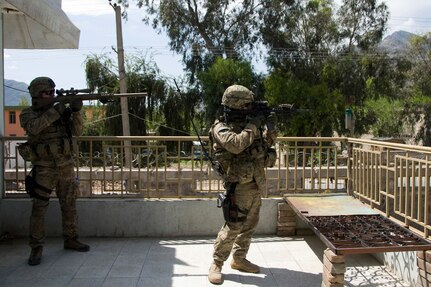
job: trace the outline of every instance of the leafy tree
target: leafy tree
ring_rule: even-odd
[[[329,127],[341,134],[345,133],[343,122],[345,107],[352,107],[361,106],[367,97],[377,97],[383,94],[393,96],[395,88],[391,83],[393,75],[391,61],[388,57],[383,56],[375,61],[373,45],[380,41],[386,26],[387,16],[387,8],[384,4],[378,5],[373,1],[356,1],[344,0],[337,14],[335,13],[332,1],[320,1],[316,0],[302,1],[277,1],[268,1],[260,13],[264,19],[261,31],[262,41],[270,51],[267,61],[272,70],[272,74],[266,84],[269,90],[268,98],[277,103],[282,102],[282,92],[274,93],[274,90],[284,90],[285,98],[295,102],[296,106],[309,102],[309,109],[316,101],[322,104],[317,107],[316,114],[320,116],[320,121],[314,126],[316,130],[304,128],[303,132],[296,130],[303,135],[330,134]],[[359,128],[357,130],[363,132],[367,130],[369,123],[362,119],[363,112],[360,108],[356,108]],[[367,82],[374,80],[374,94],[366,93]],[[287,95],[295,93],[295,100]],[[344,25],[337,25],[339,20]],[[354,49],[359,46],[362,50]]]
[[[413,129],[416,129],[415,123],[419,123],[419,129],[416,135],[416,140],[421,142],[426,146],[431,146],[431,53],[431,33],[427,33],[421,36],[417,36],[412,38],[410,47],[407,54],[412,66],[408,74],[409,81],[410,85],[406,89],[407,98],[405,112]]]
[[[83,118],[84,122],[83,133],[84,136],[101,136],[105,135],[105,131],[104,126],[101,122],[102,122],[105,116],[105,107],[99,104],[88,106],[84,106]]]
[[[236,59],[243,57],[254,47],[258,39],[254,29],[258,24],[258,19],[255,15],[256,8],[260,6],[260,2],[251,0],[243,1],[219,0],[183,0],[179,1],[165,0],[158,1],[144,0],[135,0],[138,7],[145,9],[146,15],[143,20],[146,24],[150,23],[159,33],[164,29],[170,39],[169,44],[172,50],[182,55],[187,70],[193,83],[197,72],[211,65],[217,57]],[[127,8],[130,4],[131,0],[117,0]]]
[[[205,118],[207,125],[210,125],[216,117],[222,115],[221,102],[223,94],[226,88],[234,84],[239,84],[247,87],[259,96],[258,89],[258,84],[256,84],[257,78],[254,74],[251,64],[248,62],[236,61],[232,59],[224,59],[219,57],[212,66],[205,71],[200,73],[198,77],[200,81],[202,92],[202,97],[205,108],[203,111],[203,117]]]
[[[403,102],[400,100],[394,100],[392,101],[385,97],[381,97],[377,99],[367,99],[364,103],[364,109],[366,112],[368,118],[372,121],[371,125],[371,130],[372,134],[376,137],[399,137],[403,136],[403,127],[404,127],[402,119],[403,113]]]
[[[320,67],[323,61],[330,53],[337,42],[337,34],[336,25],[333,18],[332,1],[301,1],[303,0],[289,1],[276,0],[274,1],[266,1],[259,11],[260,16],[263,19],[260,34],[263,43],[269,50],[267,61],[268,66],[274,69],[281,69],[285,71],[292,71],[297,77],[310,83],[318,83]]]
[[[142,92],[147,92],[147,97],[134,97],[128,98],[129,105],[131,135],[148,135],[148,127],[162,135],[182,135],[187,134],[190,130],[190,120],[193,116],[198,97],[192,92],[189,93],[185,103],[159,75],[159,70],[156,65],[152,60],[148,60],[145,55],[136,54],[131,56],[126,56],[126,65],[127,89],[129,93]],[[115,72],[113,72],[116,68],[108,55],[94,55],[88,57],[86,63],[87,80],[89,87],[93,90],[115,93],[119,91],[119,83]],[[106,120],[104,121],[106,133],[111,134],[121,134],[122,125],[120,116],[121,112],[121,108],[118,102],[113,104],[109,103],[106,106]]]
[[[293,118],[286,127],[286,133],[292,135],[331,135],[333,131],[344,134],[344,111],[347,106],[355,110],[358,133],[367,132],[373,121],[363,104],[370,99],[377,100],[384,96],[392,100],[398,98],[405,79],[404,71],[408,66],[405,62],[392,59],[374,49],[385,33],[389,13],[386,5],[376,0],[365,1],[343,0],[337,12],[332,0],[254,0],[240,1],[218,0],[164,0],[160,1],[142,0],[116,0],[127,8],[133,2],[146,11],[145,23],[150,24],[159,32],[165,31],[170,39],[171,49],[182,55],[192,88],[184,89],[192,92],[191,102],[198,104],[198,115],[203,114],[203,120],[209,124],[216,115],[222,93],[228,84],[241,83],[252,88],[258,96],[267,100],[273,105],[291,102],[297,107],[314,109],[316,117],[300,119],[295,125]],[[251,63],[262,44],[269,50],[264,56],[270,71],[263,86],[263,75],[254,75],[250,64],[250,72],[245,68],[244,63]],[[185,111],[183,117],[192,114]],[[181,123],[179,117],[173,122]],[[171,103],[161,101],[160,105]],[[251,76],[244,77],[244,72]]]
[[[30,100],[26,97],[25,96],[21,96],[19,100],[18,106],[30,106],[31,104],[30,105]]]
[[[87,86],[94,92],[118,93],[119,89],[119,83],[117,77],[112,69],[115,69],[114,64],[108,54],[96,55],[88,55],[85,61]],[[106,106],[106,119],[103,123],[105,127],[104,129],[107,134],[114,135],[122,134],[122,129],[120,116],[118,105],[119,101],[115,104],[109,102]]]
[[[299,79],[291,72],[284,73],[278,69],[265,80],[266,97],[271,105],[276,105],[288,103],[293,105],[294,108],[301,109],[308,109],[309,112],[298,114],[294,114],[289,117],[278,117],[281,131],[283,136],[332,136],[333,130],[339,130],[339,124],[338,119],[344,114],[344,108],[341,95],[336,91],[331,92],[325,84],[321,84],[311,85]]]
[[[338,21],[340,29],[340,36],[343,41],[341,43],[347,51],[352,51],[358,48],[363,50],[367,50],[380,42],[387,28],[386,24],[389,17],[389,13],[387,5],[384,2],[379,4],[377,0],[358,1],[352,0],[343,0],[343,4],[338,11]]]
[[[119,85],[117,77],[115,71],[110,70],[115,68],[114,64],[112,60],[107,53],[99,55],[95,55],[95,54],[87,56],[85,63],[86,79],[87,85],[92,91],[101,92],[113,93],[119,90]]]

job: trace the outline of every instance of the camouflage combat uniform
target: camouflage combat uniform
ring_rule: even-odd
[[[272,146],[277,135],[275,130],[270,132],[262,127],[263,121],[256,119],[240,118],[227,123],[225,119],[215,121],[210,130],[210,137],[215,158],[221,165],[225,173],[225,180],[230,183],[236,183],[234,195],[235,203],[238,207],[238,214],[236,219],[226,221],[219,232],[214,245],[213,262],[210,267],[208,278],[211,283],[218,284],[222,282],[221,268],[232,252],[233,259],[231,264],[232,268],[247,272],[259,272],[259,267],[246,260],[252,236],[256,229],[259,219],[259,213],[261,205],[261,194],[265,187],[266,182],[265,175],[265,167],[270,165],[270,158],[268,154],[268,148]],[[226,88],[221,104],[233,110],[245,110],[250,109],[254,94],[244,86],[234,85]]]
[[[261,205],[261,193],[265,187],[265,167],[266,155],[265,146],[271,146],[274,140],[270,137],[262,136],[260,131],[253,124],[233,124],[229,125],[221,121],[217,120],[211,128],[211,135],[214,141],[213,146],[216,158],[222,165],[226,171],[229,182],[238,182],[235,191],[235,202],[240,211],[239,218],[243,217],[244,221],[234,222],[226,222],[219,232],[215,243],[213,257],[216,262],[224,262],[229,256],[232,250],[233,259],[245,259],[251,242],[251,238],[255,230],[259,220],[259,213]]]
[[[74,169],[74,162],[72,157],[73,149],[72,142],[68,134],[68,128],[72,135],[81,135],[82,131],[82,116],[80,112],[74,112],[66,122],[62,119],[57,111],[52,107],[46,110],[37,110],[35,111],[31,108],[24,109],[20,116],[21,125],[28,135],[28,141],[31,145],[34,152],[34,156],[31,162],[33,166],[31,174],[38,186],[34,191],[36,194],[33,198],[33,204],[30,225],[30,244],[31,248],[43,245],[44,237],[44,219],[48,207],[50,194],[54,189],[58,198],[61,207],[62,215],[63,235],[65,239],[77,238],[76,197],[79,188],[76,181]]]
[[[53,103],[55,83],[49,77],[37,77],[30,84],[28,88],[32,99],[32,106],[23,110],[20,116],[20,122],[29,137],[27,142],[18,146],[19,153],[24,159],[31,162],[33,167],[25,182],[27,191],[32,199],[32,211],[30,221],[30,239],[29,244],[32,249],[28,261],[28,265],[37,265],[41,263],[45,234],[44,222],[51,194],[55,189],[61,207],[64,244],[63,248],[83,252],[89,251],[90,247],[77,240],[77,224],[76,199],[79,189],[75,176],[74,168],[72,136],[78,136],[82,134],[83,125],[81,111],[83,103],[81,99],[70,99],[67,108],[64,102]]]

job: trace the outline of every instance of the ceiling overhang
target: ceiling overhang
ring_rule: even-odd
[[[79,45],[80,30],[72,23],[61,8],[61,0],[40,0],[36,1],[22,0],[0,0],[0,8],[3,14],[3,45],[5,49],[77,49]]]

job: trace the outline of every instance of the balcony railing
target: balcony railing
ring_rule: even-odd
[[[153,137],[81,137],[77,139],[76,169],[81,188],[80,197],[142,197],[151,198],[174,197],[215,197],[223,188],[219,177],[212,169],[204,154],[197,137]],[[267,184],[263,197],[279,196],[287,192],[314,192],[345,191],[347,176],[347,157],[341,159],[339,144],[345,139],[341,138],[279,138],[276,145],[278,154],[278,158],[275,166],[266,170]],[[24,161],[17,152],[17,142],[26,140],[23,138],[5,138],[5,197],[15,197],[25,195],[24,178],[31,168],[30,163]],[[208,137],[202,137],[205,147],[209,152]],[[129,149],[124,148],[124,141],[132,143]],[[126,158],[125,150],[130,150],[128,162]]]
[[[429,215],[430,203],[429,195],[431,182],[430,164],[431,148],[368,140],[349,138],[305,138],[279,137],[276,143],[277,157],[276,166],[266,169],[267,185],[263,193],[263,197],[277,197],[293,193],[324,193],[345,192],[354,196],[390,217],[401,222],[427,237],[431,228]],[[196,137],[168,137],[147,136],[143,137],[77,137],[76,169],[80,187],[79,197],[92,198],[184,198],[188,197],[201,198],[209,198],[216,197],[223,187],[219,177],[211,168],[210,164],[203,155],[203,150]],[[31,169],[31,165],[19,156],[16,149],[16,144],[26,140],[18,137],[4,137],[4,179],[3,198],[11,198],[26,197],[24,182],[25,176]],[[208,137],[202,137],[208,151]],[[130,142],[131,146],[125,148],[124,142]]]

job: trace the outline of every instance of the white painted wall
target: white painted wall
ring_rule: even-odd
[[[79,235],[85,237],[115,237],[158,236],[166,237],[187,236],[204,236],[208,235],[215,236],[224,222],[221,209],[217,208],[215,199],[162,199],[158,200],[148,199],[78,199],[77,206],[78,213]],[[28,237],[29,220],[31,209],[31,199],[3,199],[0,203],[0,233],[8,232],[17,237]],[[277,204],[282,199],[263,199],[259,224],[257,230],[257,234],[276,234]],[[46,236],[61,236],[62,232],[60,211],[58,199],[51,199],[46,219]]]

